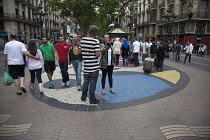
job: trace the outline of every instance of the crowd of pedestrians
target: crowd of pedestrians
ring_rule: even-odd
[[[27,63],[31,77],[30,84],[30,89],[34,90],[35,79],[37,79],[40,95],[44,94],[42,80],[41,76],[43,67],[49,80],[49,88],[53,88],[53,73],[58,65],[60,68],[62,80],[61,87],[68,87],[71,85],[68,72],[68,65],[72,65],[75,73],[77,91],[82,91],[81,100],[85,102],[89,93],[90,97],[89,101],[91,104],[98,104],[100,101],[95,96],[96,84],[98,79],[99,71],[100,69],[102,71],[101,86],[101,94],[106,96],[105,83],[108,74],[109,91],[113,94],[117,93],[113,90],[113,73],[114,67],[119,65],[119,59],[122,55],[123,62],[123,66],[128,66],[128,64],[132,58],[136,67],[140,66],[139,60],[139,56],[141,56],[142,64],[144,66],[146,58],[150,57],[153,58],[157,70],[163,71],[164,61],[165,57],[169,55],[168,44],[163,44],[162,42],[145,40],[138,41],[138,38],[134,38],[133,43],[125,39],[115,38],[115,40],[111,40],[108,34],[106,34],[98,40],[95,38],[99,29],[96,25],[91,25],[89,28],[88,36],[79,40],[77,35],[73,35],[71,43],[66,42],[63,36],[59,36],[59,42],[55,44],[48,43],[48,39],[45,37],[42,38],[42,45],[38,47],[34,41],[30,41],[28,45],[26,45],[18,41],[16,35],[12,34],[10,36],[11,41],[5,44],[4,53],[4,71],[8,69],[9,73],[14,80],[18,95],[22,95],[22,91],[24,94],[28,91],[24,88],[25,74],[25,64]],[[188,57],[188,64],[190,64],[193,51],[199,56],[203,57],[206,53],[207,48],[205,44],[193,46],[189,41],[184,48],[185,52],[185,58],[183,63],[186,63]],[[176,54],[175,61],[181,62],[180,57],[182,50],[180,43],[177,43],[174,47],[174,51]],[[83,84],[81,78],[82,68],[83,66],[84,78]]]

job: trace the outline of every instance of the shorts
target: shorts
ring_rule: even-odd
[[[9,72],[10,76],[14,79],[18,79],[20,77],[24,77],[25,75],[25,66],[23,65],[8,65]]]
[[[55,61],[51,61],[45,60],[44,63],[44,68],[46,72],[47,73],[54,72],[56,67],[55,66]]]

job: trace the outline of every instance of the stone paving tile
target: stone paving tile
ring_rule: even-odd
[[[63,122],[59,121],[41,121],[43,122],[39,121],[41,122],[37,122],[32,125],[28,132],[28,133],[37,132],[49,131],[49,132],[53,131],[51,132],[60,132],[61,128],[62,128]]]
[[[161,133],[161,131],[156,129],[152,130],[148,130],[144,129],[146,130],[141,130],[137,132],[138,131],[134,131],[134,134],[133,132],[129,132],[129,134],[131,138],[131,139],[135,139],[142,138],[142,140],[155,140],[157,139],[162,140],[166,140],[165,136]]]
[[[26,140],[37,139],[37,140],[46,139],[50,139],[57,140],[60,134],[59,132],[50,132],[46,130],[45,131],[35,132],[25,134],[24,138],[22,139]]]
[[[0,140],[23,140],[23,136],[24,137],[22,134],[21,136],[7,137],[0,137]]]
[[[176,138],[172,138],[169,140],[204,140],[198,137],[178,137]]]

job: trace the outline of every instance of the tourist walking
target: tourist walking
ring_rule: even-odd
[[[201,45],[198,50],[197,57],[199,56],[203,57],[202,53],[203,47],[202,45]]]
[[[116,38],[116,40],[113,45],[113,52],[115,56],[115,61],[116,67],[119,63],[119,57],[121,53],[122,43],[121,43],[119,38]]]
[[[123,66],[125,66],[125,62],[127,67],[128,65],[128,56],[130,52],[129,45],[130,44],[128,44],[126,39],[123,40],[124,43],[122,44],[121,53],[121,54],[123,58]]]
[[[31,84],[30,86],[31,90],[34,90],[35,77],[37,77],[38,85],[40,93],[41,94],[43,94],[43,86],[41,77],[42,71],[42,54],[41,52],[36,45],[36,42],[34,41],[30,41],[28,45],[28,51],[31,55],[35,56],[40,57],[40,60],[38,60],[28,57],[26,57],[26,62],[27,60],[28,67],[31,77]]]
[[[56,60],[56,64],[57,66],[59,61],[59,65],[61,72],[62,78],[62,82],[61,87],[70,86],[69,76],[68,71],[68,60],[69,48],[69,44],[68,44],[64,41],[64,37],[62,36],[60,36],[59,39],[59,43],[56,44],[55,49],[56,58],[55,62]]]
[[[143,39],[141,46],[140,57],[142,54],[142,64],[144,67],[145,59],[145,58],[150,57],[150,45],[146,40],[145,43]]]
[[[181,62],[180,58],[181,48],[180,43],[177,43],[176,47],[175,48],[176,55],[175,60],[175,61],[180,62]]]
[[[153,41],[151,47],[150,48],[151,58],[155,58],[156,57],[157,49],[157,44],[156,46],[155,41]]]
[[[10,75],[14,80],[17,91],[16,94],[18,95],[22,95],[22,91],[23,93],[27,93],[26,89],[24,87],[25,67],[25,63],[23,58],[23,54],[22,53],[26,54],[25,55],[38,60],[41,58],[32,55],[28,52],[24,44],[18,41],[17,40],[17,36],[13,34],[10,35],[10,40],[12,40],[5,44],[4,51],[4,71],[6,71],[8,66],[8,71]]]
[[[72,43],[70,45],[69,57],[69,61],[70,65],[72,63],[75,73],[76,79],[76,85],[78,89],[78,91],[81,91],[81,80],[82,64],[82,56],[81,52],[80,43],[78,40],[78,39],[77,35],[73,35],[72,39]]]
[[[54,45],[49,43],[48,44],[48,39],[45,37],[43,37],[42,40],[43,44],[40,46],[40,50],[42,53],[44,60],[44,68],[47,74],[49,81],[49,88],[53,88],[53,86],[52,77],[56,67],[55,64],[55,52]]]
[[[167,54],[166,47],[162,45],[160,45],[157,50],[156,56],[158,60],[158,64],[156,65],[157,67],[157,71],[159,68],[160,66],[160,70],[162,73],[164,62],[164,58],[165,58]]]
[[[135,66],[139,66],[139,58],[138,58],[140,50],[140,43],[137,38],[135,38],[133,44],[132,48],[133,46],[133,54],[135,65],[134,63]]]
[[[109,35],[105,34],[107,35],[104,35],[104,43],[101,48],[101,52],[100,67],[102,71],[102,77],[101,81],[102,87],[102,92],[101,90],[102,95],[105,95],[106,93],[105,88],[106,78],[107,73],[108,75],[110,90],[111,93],[115,94],[115,92],[112,87],[113,87],[113,79],[112,77],[114,65],[114,57],[115,57],[113,52],[112,45],[111,46]]]
[[[87,93],[89,91],[90,98],[89,100],[90,104],[97,104],[101,101],[96,99],[95,94],[96,85],[99,73],[99,64],[98,57],[100,57],[100,51],[99,40],[97,39],[95,39],[95,37],[99,29],[97,26],[93,25],[92,24],[89,28],[89,32],[88,37],[83,37],[81,40],[81,46],[82,56],[84,64],[84,81],[82,91],[81,101],[86,101]]]
[[[186,47],[183,49],[187,51],[186,52],[185,58],[183,62],[184,63],[185,63],[188,56],[189,56],[188,64],[190,64],[192,51],[193,51],[193,45],[189,42],[187,42]]]

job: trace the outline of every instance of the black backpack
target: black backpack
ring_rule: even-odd
[[[157,45],[153,44],[152,46],[151,44],[150,53],[152,54],[156,54],[157,50]]]

